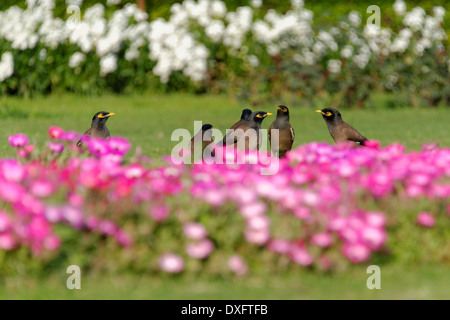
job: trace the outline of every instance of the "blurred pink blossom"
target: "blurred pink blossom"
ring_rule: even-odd
[[[23,133],[19,133],[8,137],[8,141],[11,145],[12,147],[17,148],[21,148],[27,145],[28,141],[29,141],[26,135],[22,134]]]
[[[180,273],[184,268],[184,260],[178,255],[169,253],[162,255],[159,259],[159,266],[164,272],[173,273]]]
[[[207,232],[205,227],[201,223],[193,222],[189,222],[191,223],[186,223],[183,227],[183,231],[186,237],[190,239],[199,240],[203,239],[207,236]]]
[[[206,239],[203,239],[198,242],[190,243],[186,245],[186,251],[189,256],[196,259],[203,259],[209,256],[214,249],[214,245],[212,241],[210,239],[204,238]]]
[[[228,267],[235,273],[240,276],[245,275],[248,271],[248,267],[241,256],[237,255],[232,255],[228,260]]]
[[[58,139],[64,134],[64,130],[62,128],[54,126],[50,126],[48,132],[49,137],[53,139]]]
[[[433,227],[435,224],[435,219],[432,215],[427,212],[423,212],[419,213],[416,220],[419,225],[426,227]]]

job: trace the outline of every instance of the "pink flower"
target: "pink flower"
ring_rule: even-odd
[[[270,234],[267,229],[255,230],[251,229],[247,229],[245,232],[245,239],[250,243],[262,246],[270,240]]]
[[[325,232],[318,232],[320,233],[313,234],[311,237],[311,244],[315,245],[322,248],[326,248],[332,245],[333,239],[331,235],[329,233]]]
[[[98,229],[100,223],[100,219],[96,216],[92,215],[92,216],[87,217],[86,222],[86,227],[90,230],[94,230]]]
[[[110,151],[109,145],[107,140],[100,139],[96,138],[89,138],[87,142],[87,147],[90,153],[96,157],[100,157],[105,155],[109,153]]]
[[[159,258],[159,266],[164,272],[173,273],[180,273],[184,268],[184,260],[178,255],[168,253],[170,254],[165,254]]]
[[[360,243],[348,243],[343,246],[342,251],[345,256],[353,263],[360,263],[366,261],[370,258],[371,253],[370,249],[366,246]]]
[[[59,140],[66,141],[72,143],[73,143],[77,142],[80,138],[80,134],[76,132],[72,131],[65,131],[67,132],[63,132],[63,133],[59,138]]]
[[[386,218],[383,213],[379,212],[368,212],[366,217],[368,225],[375,227],[383,227],[386,223]]]
[[[55,190],[55,186],[51,183],[49,181],[45,180],[41,179],[43,180],[36,180],[32,182],[30,189],[31,192],[34,196],[44,198],[48,197],[53,194]]]
[[[9,216],[4,212],[0,211],[0,233],[4,232],[10,229],[11,225],[11,222]]]
[[[56,155],[60,154],[64,149],[64,144],[56,142],[51,141],[47,143],[47,147]]]
[[[44,214],[47,220],[48,221],[52,223],[56,223],[61,221],[62,219],[62,212],[60,208],[55,206],[47,206],[45,209],[45,210]]]
[[[13,249],[16,245],[16,242],[12,234],[8,232],[3,232],[5,233],[0,233],[0,248],[5,250],[9,250]]]
[[[200,240],[206,237],[207,233],[206,228],[200,223],[192,222],[190,223],[186,223],[183,228],[184,233],[187,238],[196,240]]]
[[[4,160],[0,162],[0,164],[1,172],[4,178],[9,181],[21,182],[25,177],[27,172],[24,166],[15,160]]]
[[[382,247],[385,243],[387,239],[387,234],[385,230],[380,228],[370,227],[364,227],[362,230],[362,237],[363,241],[367,244],[369,248],[373,250],[377,250]]]
[[[8,140],[12,147],[17,148],[21,148],[25,146],[28,142],[29,141],[26,135],[22,134],[23,133],[19,133],[8,137]]]
[[[131,236],[127,233],[121,230],[118,230],[115,235],[116,240],[118,244],[124,247],[128,247],[132,245],[133,244],[133,240]]]
[[[28,235],[32,240],[33,241],[41,241],[47,237],[50,233],[51,231],[51,227],[49,223],[42,217],[34,217],[36,218],[32,219],[28,226]]]
[[[379,147],[380,143],[379,141],[373,140],[367,140],[364,142],[364,146],[369,147],[367,148],[377,149]]]
[[[302,266],[308,266],[312,264],[314,260],[313,256],[306,250],[303,245],[295,244],[293,244],[289,253],[291,260],[298,264]]]
[[[112,153],[117,154],[123,155],[127,153],[131,146],[130,142],[127,140],[123,138],[119,137],[114,137],[109,140],[109,146]]]
[[[261,215],[265,213],[266,211],[266,206],[264,203],[260,202],[256,202],[252,203],[243,205],[240,207],[240,211],[243,216],[247,218],[254,216]]]
[[[433,227],[435,224],[435,219],[432,215],[427,212],[422,212],[418,214],[417,219],[417,223],[422,226],[427,227]]]
[[[48,235],[44,240],[44,247],[49,250],[55,250],[59,248],[61,244],[61,241],[59,237],[55,235]]]
[[[111,221],[107,220],[103,220],[99,222],[98,229],[101,234],[105,236],[114,236],[118,229],[116,225]]]
[[[240,255],[234,255],[230,257],[228,261],[228,267],[236,274],[241,276],[246,274],[248,270],[248,267]]]
[[[294,215],[298,218],[302,220],[306,220],[306,219],[310,218],[311,212],[310,214],[310,209],[306,207],[300,206],[294,209]]]
[[[253,230],[266,230],[268,229],[270,225],[270,221],[267,217],[262,215],[260,215],[251,217],[247,220],[247,227]]]
[[[20,158],[24,158],[29,159],[31,155],[34,150],[34,146],[32,145],[26,145],[25,147],[19,150],[18,155]]]
[[[169,208],[165,205],[156,205],[150,209],[150,216],[155,220],[159,222],[164,221],[168,217],[170,213]]]
[[[289,253],[291,248],[291,244],[289,241],[282,239],[271,239],[267,246],[270,251],[281,254],[285,254]]]
[[[196,259],[203,259],[209,256],[213,250],[214,249],[214,245],[212,241],[208,239],[203,239],[196,243],[191,243],[186,246],[186,251],[189,256]]]
[[[78,208],[66,205],[61,208],[61,210],[62,216],[65,221],[71,225],[76,229],[81,229],[84,223],[83,220],[83,212]]]
[[[49,137],[54,139],[58,139],[62,136],[64,132],[62,128],[53,126],[50,126],[48,133]]]

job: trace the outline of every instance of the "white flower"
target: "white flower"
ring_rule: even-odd
[[[260,8],[262,6],[263,2],[262,0],[251,0],[251,6],[255,8]]]
[[[219,18],[223,18],[225,15],[227,11],[225,4],[221,1],[219,0],[215,0],[211,2],[210,11],[212,16]]]
[[[348,16],[348,18],[353,27],[358,27],[361,23],[361,14],[359,12],[355,11],[351,11]]]
[[[291,0],[291,4],[293,9],[299,10],[299,9],[303,8],[304,4],[304,1],[302,0]]]
[[[101,58],[100,61],[100,75],[103,77],[108,74],[115,71],[117,68],[117,56],[111,53]]]
[[[213,20],[205,29],[206,34],[212,41],[216,43],[220,41],[222,38],[225,30],[225,26],[223,22],[220,20]]]
[[[353,52],[353,47],[349,45],[346,45],[341,51],[341,57],[345,58],[346,59],[350,58],[352,56]]]
[[[435,6],[434,8],[433,6],[433,11],[435,18],[439,21],[443,21],[443,17],[445,16],[445,11],[446,11],[444,7],[440,6]]]
[[[249,55],[248,57],[248,61],[251,66],[255,67],[259,65],[259,61],[257,57],[253,55]]]
[[[14,72],[14,63],[13,56],[11,52],[4,52],[1,57],[0,62],[0,82],[2,82],[6,79],[12,76]]]
[[[40,50],[39,54],[39,58],[40,60],[44,60],[46,58],[47,54],[47,49],[44,48]]]
[[[403,23],[404,25],[409,27],[413,30],[416,31],[421,29],[423,24],[426,13],[425,12],[421,7],[415,7],[411,12],[407,13],[403,19]]]
[[[121,3],[121,0],[107,0],[107,5],[117,5]]]
[[[69,62],[69,66],[72,68],[77,68],[80,64],[81,63],[85,60],[85,54],[84,54],[80,52],[76,52],[70,57]]]
[[[327,66],[328,70],[332,73],[340,73],[342,64],[340,60],[339,60],[332,59],[328,61],[328,65]]]
[[[404,1],[402,0],[396,0],[393,5],[393,8],[396,14],[402,16],[405,14],[406,10],[406,5]]]

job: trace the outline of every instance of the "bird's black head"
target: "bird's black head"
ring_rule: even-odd
[[[106,122],[107,119],[111,116],[115,115],[115,113],[111,113],[104,111],[99,111],[101,112],[97,112],[93,117],[93,121],[98,119],[98,120]]]
[[[268,116],[272,115],[272,113],[268,113],[264,111],[255,111],[257,112],[253,112],[250,117],[251,119],[252,120],[256,122],[261,122]]]
[[[206,131],[213,128],[214,127],[210,124],[204,124],[202,127],[202,131]]]
[[[277,108],[277,116],[288,116],[289,114],[289,109],[284,105],[279,105]]]
[[[321,113],[323,117],[326,121],[332,121],[336,119],[342,119],[342,117],[339,111],[333,108],[325,108],[321,110],[316,110],[317,113]]]
[[[243,109],[242,111],[241,120],[249,120],[249,118],[252,113],[253,112],[249,109]]]

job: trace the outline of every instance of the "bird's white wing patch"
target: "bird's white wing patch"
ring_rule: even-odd
[[[291,126],[290,129],[292,139],[293,141],[295,137],[295,133],[293,128]]]

